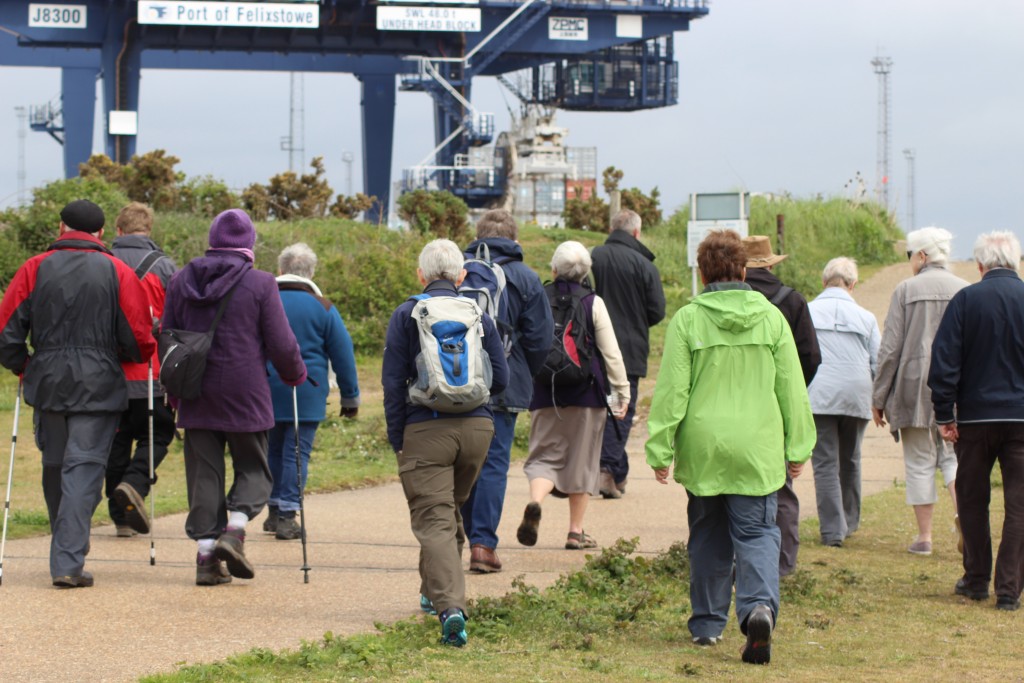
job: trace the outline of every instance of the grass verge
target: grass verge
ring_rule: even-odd
[[[840,550],[817,545],[817,520],[804,522],[799,570],[783,582],[781,613],[770,667],[752,667],[738,661],[744,640],[731,617],[722,645],[705,649],[692,646],[686,624],[689,611],[687,558],[681,543],[656,556],[635,555],[635,541],[621,540],[589,559],[586,566],[542,592],[518,579],[507,596],[479,600],[471,606],[470,644],[460,651],[439,646],[437,618],[423,616],[377,627],[379,632],[339,639],[330,633],[293,651],[254,650],[219,663],[187,667],[178,672],[142,679],[150,683],[209,681],[462,680],[513,681],[577,681],[674,680],[685,678],[815,681],[854,680],[918,681],[925,680],[1021,680],[1018,645],[1021,614],[995,611],[994,598],[979,604],[953,595],[952,588],[961,571],[952,534],[944,532],[952,513],[945,499],[936,508],[936,552],[930,557],[911,556],[904,550],[914,524],[899,487],[865,500],[861,529]],[[993,501],[994,528],[1002,515],[1002,501]]]

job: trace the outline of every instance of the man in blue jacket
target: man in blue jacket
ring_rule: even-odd
[[[421,341],[421,321],[412,316],[416,310],[427,321],[424,328],[436,329],[429,321],[431,304],[436,298],[459,297],[457,287],[465,277],[464,258],[457,245],[445,239],[430,241],[420,252],[418,274],[424,293],[398,305],[389,322],[382,364],[382,381],[388,438],[396,454],[398,471],[409,507],[412,532],[420,543],[421,609],[438,614],[442,628],[442,644],[460,647],[466,644],[465,582],[461,559],[465,538],[460,512],[479,473],[494,433],[491,410],[485,395],[461,412],[443,411],[436,407],[445,396],[435,396],[437,403],[423,404],[423,388],[436,379],[431,370],[438,351],[424,350]],[[480,343],[490,362],[490,395],[496,395],[505,390],[509,377],[502,344],[492,319],[484,313],[470,333],[483,335],[476,339],[467,334],[460,340],[434,341],[449,354]],[[475,359],[460,357],[459,368],[468,368],[469,384],[476,385]],[[438,309],[453,308],[456,302],[439,302]],[[423,351],[422,365],[416,361]]]
[[[973,253],[983,280],[956,292],[944,314],[933,343],[928,381],[937,423],[943,438],[954,443],[958,464],[955,489],[963,542],[963,576],[956,584],[954,593],[976,601],[987,600],[992,572],[992,546],[989,523],[990,477],[994,462],[1000,462],[1006,513],[995,569],[996,609],[1018,611],[1024,578],[1024,345],[1024,284],[1018,274],[1022,247],[1011,232],[994,232],[979,236]]]
[[[497,531],[503,508],[515,425],[518,414],[528,410],[533,392],[532,378],[543,366],[552,343],[553,321],[549,303],[541,281],[535,272],[523,262],[523,252],[517,241],[519,228],[509,211],[497,209],[483,214],[476,227],[477,238],[466,250],[467,257],[474,257],[480,244],[486,244],[493,262],[499,264],[505,273],[507,283],[504,295],[508,303],[506,320],[501,321],[512,338],[511,352],[507,359],[510,373],[509,385],[503,393],[492,394],[491,405],[494,415],[495,433],[477,483],[462,509],[463,522],[471,547],[470,570],[479,573],[501,572],[502,564],[496,553],[498,542]]]

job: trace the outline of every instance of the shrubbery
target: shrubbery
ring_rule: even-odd
[[[409,223],[410,227],[421,234],[458,241],[469,233],[468,208],[465,202],[448,191],[429,191],[420,189],[402,194],[398,200],[399,216]]]

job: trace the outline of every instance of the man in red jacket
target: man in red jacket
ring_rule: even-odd
[[[42,451],[43,487],[51,528],[50,570],[54,586],[65,588],[93,586],[93,576],[82,568],[89,545],[90,520],[102,496],[105,467],[121,413],[128,407],[127,382],[118,360],[139,362],[150,357],[156,349],[147,297],[134,271],[113,255],[101,241],[105,217],[100,207],[86,200],[76,200],[65,206],[60,215],[59,237],[44,253],[29,259],[18,269],[0,304],[0,364],[21,377],[26,401],[36,409],[36,441]]]
[[[106,492],[111,520],[115,523],[117,536],[127,537],[150,532],[150,521],[146,513],[144,500],[150,491],[150,451],[149,394],[153,392],[152,461],[154,474],[166,455],[175,431],[175,415],[165,399],[163,388],[159,383],[159,356],[152,355],[152,385],[150,381],[150,363],[121,363],[128,383],[129,407],[123,414],[115,436],[106,470]],[[112,244],[113,254],[134,270],[145,290],[154,320],[158,322],[162,315],[166,289],[177,268],[173,260],[162,251],[150,237],[153,223],[153,210],[143,203],[133,202],[122,208],[115,221],[117,235]]]

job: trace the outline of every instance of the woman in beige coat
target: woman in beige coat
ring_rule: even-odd
[[[927,384],[932,342],[950,299],[968,283],[950,272],[947,266],[952,236],[947,230],[926,226],[907,235],[907,256],[914,276],[898,284],[892,296],[878,356],[878,371],[873,384],[872,412],[875,424],[880,427],[888,425],[896,440],[902,441],[906,475],[906,501],[914,507],[918,530],[917,537],[907,550],[913,554],[930,555],[932,551],[932,515],[937,496],[935,481],[936,471],[941,471],[955,508],[956,457],[951,446],[943,441],[935,423],[930,391]]]
[[[548,494],[569,498],[569,531],[565,544],[566,549],[596,548],[597,542],[583,530],[583,519],[590,496],[597,495],[599,490],[601,446],[608,409],[616,419],[624,418],[630,397],[630,388],[618,342],[604,301],[585,284],[591,268],[591,256],[580,242],[566,241],[556,249],[551,263],[554,282],[545,286],[550,296],[571,296],[586,313],[588,346],[596,351],[591,358],[589,378],[577,384],[557,386],[553,376],[545,380],[544,369],[535,379],[531,406],[531,429],[528,458],[524,470],[530,483],[530,499],[516,537],[523,545],[532,546],[537,542],[542,503]]]

